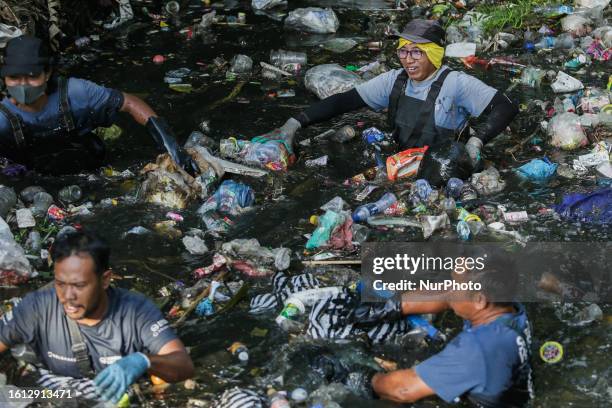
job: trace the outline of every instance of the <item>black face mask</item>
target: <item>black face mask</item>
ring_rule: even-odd
[[[11,86],[7,86],[7,91],[18,103],[22,104],[29,105],[35,102],[40,97],[44,94],[47,84],[45,83],[39,86],[23,85]]]

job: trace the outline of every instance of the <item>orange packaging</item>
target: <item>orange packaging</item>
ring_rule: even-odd
[[[150,377],[152,384],[157,385],[162,385],[167,384],[166,381],[165,381],[159,377],[155,376],[156,375],[151,375]]]
[[[392,156],[388,157],[386,162],[388,179],[391,181],[395,181],[402,178],[410,177],[417,174],[419,167],[424,155],[428,148],[428,145],[421,148],[413,148],[402,151]]]

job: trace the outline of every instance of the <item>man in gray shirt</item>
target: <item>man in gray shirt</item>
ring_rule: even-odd
[[[93,376],[97,391],[105,400],[119,401],[130,385],[147,372],[169,382],[180,382],[194,375],[194,366],[184,346],[162,315],[152,302],[142,295],[125,290],[110,287],[111,271],[108,266],[110,250],[107,244],[93,233],[85,232],[74,232],[60,237],[54,244],[52,251],[55,279],[54,285],[28,294],[12,311],[0,320],[0,353],[20,344],[26,344],[32,348],[45,368],[57,375],[77,378]],[[86,345],[80,353],[74,346],[80,343]]]

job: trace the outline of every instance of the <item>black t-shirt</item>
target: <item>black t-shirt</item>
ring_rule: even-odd
[[[142,352],[146,354],[157,354],[164,345],[177,337],[175,333],[156,306],[143,295],[117,288],[109,288],[107,292],[109,299],[109,307],[103,319],[96,326],[79,325],[96,373],[113,363],[122,357],[135,352]],[[74,377],[81,377],[72,353],[67,317],[53,287],[38,290],[27,295],[14,309],[0,320],[0,341],[9,347],[24,343],[30,345],[47,368],[55,374]]]

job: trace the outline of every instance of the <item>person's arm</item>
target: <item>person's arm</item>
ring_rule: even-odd
[[[182,381],[192,377],[194,374],[194,366],[192,361],[183,344],[180,340],[176,339],[165,344],[161,349],[157,355],[148,355],[151,365],[148,372],[163,379],[164,381],[172,383]]]
[[[400,403],[411,403],[436,393],[418,376],[414,369],[404,369],[386,373],[379,373],[374,376],[372,380],[372,386],[374,391],[383,399],[394,401]]]
[[[173,133],[169,125],[165,119],[157,116],[154,110],[144,101],[138,97],[127,93],[123,93],[123,104],[120,111],[130,114],[135,121],[141,125],[145,126],[157,144],[165,149],[176,163],[194,178],[200,171],[194,160],[179,146]]]
[[[410,291],[402,294],[401,301],[401,311],[402,315],[421,314],[436,314],[444,311],[450,308],[446,298],[446,293],[430,292],[418,292]]]
[[[518,113],[519,111],[518,107],[503,93],[498,91],[484,110],[483,113],[486,117],[486,121],[483,127],[477,130],[476,137],[481,140],[483,144],[487,143],[503,131],[510,123]]]
[[[141,125],[145,126],[151,117],[157,117],[157,115],[153,109],[144,101],[140,98],[134,95],[123,92],[123,104],[120,109],[120,111],[130,114],[135,121]]]
[[[0,354],[1,354],[8,350],[9,349],[8,346],[6,346],[1,340],[0,342]]]
[[[330,96],[309,106],[308,108],[294,117],[300,124],[302,128],[331,119],[336,116],[362,108],[367,106],[367,105],[355,88],[348,91]]]

